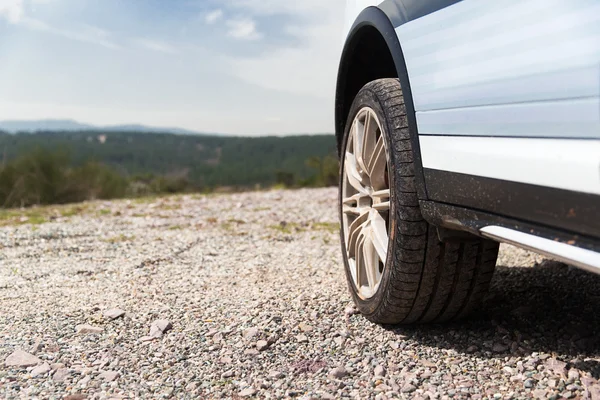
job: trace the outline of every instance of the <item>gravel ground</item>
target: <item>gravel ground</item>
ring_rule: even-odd
[[[0,398],[64,398],[75,399],[138,398],[376,398],[600,398],[600,346],[597,340],[600,326],[600,278],[509,246],[503,247],[490,294],[480,312],[463,323],[406,328],[377,326],[356,315],[348,294],[340,256],[334,189],[259,192],[228,195],[182,196],[138,201],[92,202],[77,206],[43,209],[5,221],[0,229]]]

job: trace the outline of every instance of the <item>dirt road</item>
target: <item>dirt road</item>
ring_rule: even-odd
[[[468,321],[442,326],[399,328],[378,326],[353,313],[341,263],[337,229],[336,191],[332,189],[184,196],[135,201],[93,202],[77,206],[53,207],[7,214],[0,222],[0,398],[163,398],[398,398],[600,398],[600,344],[600,278],[510,247],[503,247],[493,285],[482,311]]]

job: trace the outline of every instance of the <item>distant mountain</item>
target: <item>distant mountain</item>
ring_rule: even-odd
[[[96,130],[107,131],[155,133],[169,133],[189,135],[198,135],[202,133],[179,128],[164,127],[152,127],[136,124],[123,125],[103,126],[99,126],[82,123],[72,120],[47,119],[49,120],[33,120],[29,121],[21,120],[14,120],[0,121],[0,131],[4,131],[9,133],[26,132],[55,131],[83,131]]]

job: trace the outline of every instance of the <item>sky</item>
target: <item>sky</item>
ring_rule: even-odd
[[[0,120],[69,119],[99,125],[138,123],[153,126],[184,128],[197,131],[242,135],[253,135],[333,132],[333,118],[335,82],[343,41],[344,0],[0,0]]]

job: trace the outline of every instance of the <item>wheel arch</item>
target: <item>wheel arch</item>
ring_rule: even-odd
[[[352,26],[346,40],[339,65],[335,99],[335,127],[338,155],[341,155],[341,146],[348,116],[354,97],[365,84],[373,80],[383,78],[399,78],[406,108],[412,147],[414,154],[415,176],[417,187],[417,192],[419,200],[427,200],[427,196],[422,165],[415,112],[409,78],[403,53],[397,34],[388,16],[379,7],[371,6],[363,10],[359,15]]]

